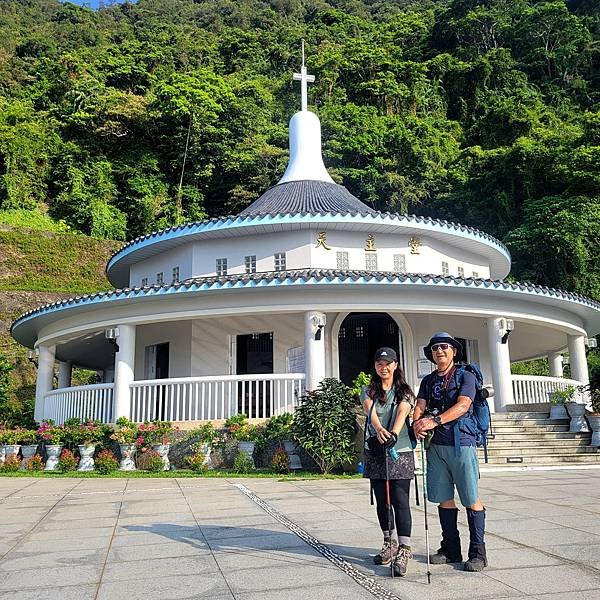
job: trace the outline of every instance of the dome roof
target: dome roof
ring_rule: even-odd
[[[238,216],[255,216],[269,214],[320,214],[328,213],[351,214],[375,214],[376,212],[350,193],[346,188],[338,184],[315,180],[303,180],[277,184],[269,189],[248,207],[241,212]]]

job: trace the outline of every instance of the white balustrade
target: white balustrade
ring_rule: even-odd
[[[250,418],[266,418],[286,412],[293,412],[300,402],[304,389],[305,374],[301,373],[290,374],[230,375],[206,377],[159,379],[134,381],[130,386],[131,392],[130,419],[136,423],[155,419],[174,421],[207,420],[218,420],[225,419],[238,413],[244,413]]]
[[[113,384],[109,383],[63,388],[50,391],[44,395],[44,408],[42,418],[54,420],[58,425],[70,418],[77,417],[82,420],[91,419],[106,423],[113,421]]]
[[[555,377],[534,376],[520,375],[511,375],[514,399],[516,404],[525,404],[544,403],[548,402],[548,393],[558,390],[563,390],[570,386],[576,387],[582,385],[580,381],[570,379]]]

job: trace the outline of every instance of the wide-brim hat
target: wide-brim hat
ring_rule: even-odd
[[[425,346],[424,351],[425,356],[432,362],[435,363],[433,359],[432,353],[431,346],[440,343],[447,343],[452,345],[457,351],[459,354],[462,350],[462,344],[452,337],[449,333],[441,331],[434,333],[429,342],[427,346]]]
[[[374,356],[374,362],[381,361],[379,360],[384,360],[388,362],[398,362],[397,353],[392,348],[386,347],[382,347],[377,350]]]

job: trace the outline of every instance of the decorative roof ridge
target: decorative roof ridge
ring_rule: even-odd
[[[193,221],[163,229],[139,236],[127,242],[111,255],[107,261],[106,272],[113,259],[127,249],[146,240],[180,230],[190,229],[196,226],[233,222],[237,221],[241,223],[261,219],[267,217],[282,217],[299,215],[303,217],[336,216],[358,216],[375,218],[384,217],[391,220],[421,223],[432,225],[441,225],[459,231],[467,232],[473,235],[477,236],[498,246],[509,255],[511,254],[505,244],[498,239],[483,231],[475,228],[451,221],[424,216],[378,211],[365,212],[355,211],[329,211],[320,213],[310,212],[278,213],[264,212],[247,215],[230,215],[212,218],[199,221]],[[286,185],[293,182],[287,182],[279,185]]]
[[[277,280],[321,280],[326,279],[357,280],[361,279],[394,280],[429,283],[458,284],[464,283],[469,287],[478,287],[519,290],[575,301],[600,311],[600,302],[577,293],[526,282],[514,282],[481,278],[448,276],[433,274],[411,273],[386,271],[307,269],[260,272],[249,274],[233,274],[229,275],[191,278],[178,283],[119,289],[78,296],[45,304],[24,313],[15,319],[10,328],[10,333],[23,320],[39,313],[70,305],[78,305],[92,300],[116,297],[130,297],[151,296],[162,291],[173,289],[177,291],[182,288],[187,289],[201,285],[220,285],[234,283],[246,284],[254,281]]]

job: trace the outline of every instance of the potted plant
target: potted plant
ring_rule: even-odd
[[[550,404],[550,412],[549,419],[568,419],[569,417],[564,403],[571,398],[575,390],[574,386],[568,386],[565,390],[557,389],[548,393],[548,397]]]
[[[78,447],[80,458],[79,465],[77,470],[85,472],[94,470],[94,460],[93,456],[96,449],[96,445],[102,440],[104,433],[103,427],[100,423],[88,420],[74,429],[73,434],[73,438]]]
[[[589,389],[590,394],[591,410],[586,416],[590,427],[592,431],[592,436],[590,445],[596,447],[600,446],[600,389]]]
[[[5,442],[6,431],[7,431],[4,427],[0,427],[0,466],[4,463],[5,457],[5,448],[6,440]]]
[[[272,417],[267,424],[265,430],[265,437],[269,440],[277,442],[280,447],[282,446],[288,457],[289,467],[291,470],[301,469],[302,465],[299,457],[297,453],[296,443],[291,438],[291,427],[294,416],[290,413],[283,413],[283,414]]]
[[[136,424],[131,422],[125,417],[121,417],[116,422],[116,427],[114,433],[109,437],[113,440],[116,441],[120,448],[121,458],[119,470],[124,471],[132,471],[136,469],[134,459],[135,456],[136,442],[138,438],[138,428]]]
[[[44,444],[46,455],[46,465],[44,470],[51,471],[56,470],[58,464],[63,441],[65,436],[65,431],[64,427],[55,425],[53,421],[50,420],[42,422],[36,433],[39,441]]]
[[[15,429],[8,429],[4,431],[3,439],[5,446],[5,459],[12,455],[18,456],[20,448],[19,442],[21,431],[25,431],[21,428],[17,428]]]
[[[586,408],[585,403],[576,400],[582,398],[582,394],[586,386],[581,386],[577,388],[570,386],[571,390],[570,397],[564,402],[571,420],[569,431],[572,433],[576,433],[589,432],[589,427],[586,420],[585,415]]]
[[[260,434],[259,429],[254,425],[248,423],[246,415],[237,415],[226,421],[225,425],[228,429],[230,436],[238,442],[238,449],[253,461],[253,454],[256,442]]]
[[[26,471],[29,462],[36,453],[38,445],[37,430],[25,429],[20,429],[17,437],[16,435],[18,444],[20,444],[22,457],[21,469]]]
[[[211,422],[207,422],[198,428],[193,430],[187,438],[196,442],[189,447],[192,450],[195,463],[201,462],[203,469],[210,469],[212,465],[211,455],[213,444],[217,438],[218,433]],[[191,466],[192,470],[195,470],[195,467]]]
[[[155,452],[161,457],[163,464],[163,470],[169,470],[170,464],[168,456],[171,444],[175,437],[176,429],[170,421],[160,421],[156,420],[149,423],[147,422],[140,425],[138,431],[139,435],[137,441],[138,445],[151,446],[153,452]]]

